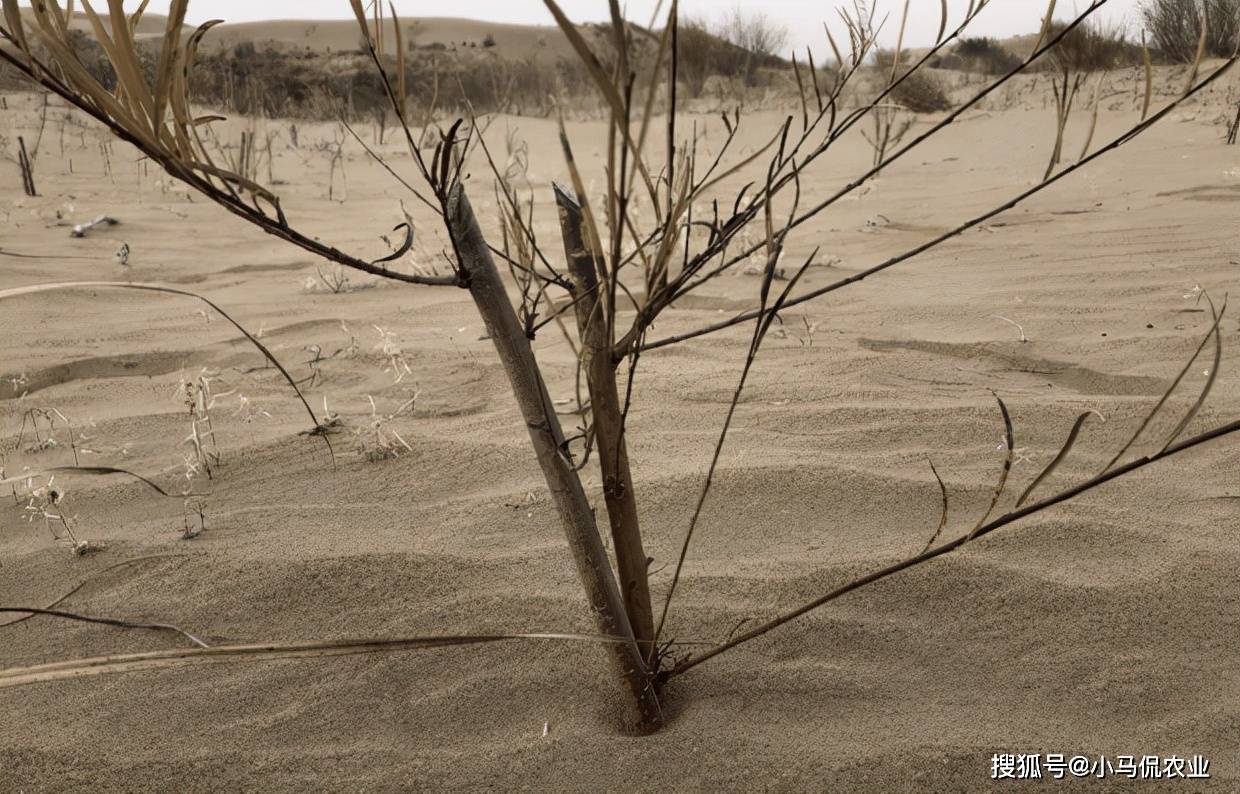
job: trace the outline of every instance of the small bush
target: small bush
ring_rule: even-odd
[[[97,80],[107,90],[111,91],[115,90],[117,82],[117,76],[102,46],[91,36],[80,30],[70,29],[68,33],[69,44],[88,73]]]
[[[716,69],[717,55],[715,51],[719,42],[702,21],[688,18],[680,20],[678,30],[679,57],[677,65],[681,78],[685,83],[690,95],[696,97],[701,96],[707,80]]]
[[[482,46],[485,48],[492,48],[496,46],[496,41],[492,34],[487,34],[482,41]]]
[[[336,55],[295,53],[267,50],[241,61],[230,51],[203,54],[199,59],[190,84],[193,100],[234,113],[293,118],[337,118],[342,111],[351,119],[371,119],[389,103],[382,83],[366,57],[341,53]],[[519,60],[502,57],[497,49],[445,52],[432,43],[405,60],[410,109],[420,114],[427,111],[432,97],[436,97],[436,110],[447,113],[462,113],[471,107],[478,113],[502,112],[545,116],[550,110],[551,96],[581,96],[588,88],[581,70],[565,60],[527,58]],[[397,72],[395,57],[388,57],[386,67],[391,75]]]
[[[699,19],[685,18],[680,20],[678,29],[679,49],[678,69],[691,95],[700,96],[709,78],[716,75],[728,78],[742,78],[747,86],[758,84],[761,70],[766,67],[784,67],[785,63],[778,53],[784,49],[788,33],[761,14],[746,15],[738,10],[733,12],[720,23],[712,24]]]
[[[893,100],[915,113],[929,113],[945,111],[951,109],[952,103],[936,78],[920,69],[902,81],[892,93]]]
[[[967,66],[965,60],[955,53],[949,52],[941,52],[930,57],[926,64],[930,68],[957,71],[972,71]]]
[[[939,112],[951,109],[952,103],[938,80],[924,69],[918,69],[904,77],[890,95],[892,101],[916,113],[928,113]],[[894,53],[889,50],[880,50],[876,55],[876,62],[880,73],[885,80],[891,75]],[[897,79],[912,67],[902,61],[896,72]]]
[[[1067,68],[1079,72],[1105,71],[1123,67],[1139,65],[1142,61],[1142,52],[1140,46],[1128,41],[1124,27],[1118,24],[1109,26],[1101,22],[1088,20],[1071,30],[1048,54],[1049,60],[1045,59],[1039,64],[1042,68],[1052,67],[1057,71]],[[1053,22],[1049,28],[1048,39],[1060,35],[1067,25],[1062,22]]]
[[[959,68],[965,71],[989,75],[998,75],[1005,74],[1018,67],[1022,63],[1022,59],[1004,47],[995,39],[983,37],[974,37],[961,40],[954,51],[961,64]],[[944,64],[942,68],[953,68]]]
[[[1240,0],[1142,0],[1141,17],[1153,45],[1165,59],[1188,64],[1195,59],[1202,28],[1202,19],[1206,18],[1207,26],[1206,54],[1215,57],[1229,57],[1240,45]]]

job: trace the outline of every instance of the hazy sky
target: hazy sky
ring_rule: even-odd
[[[686,13],[697,16],[715,17],[738,5],[747,11],[759,11],[789,28],[791,44],[802,50],[806,45],[826,49],[821,22],[832,19],[833,34],[842,30],[833,10],[838,3],[828,0],[684,0],[680,3]],[[231,22],[278,18],[346,18],[351,16],[347,0],[190,0],[190,23],[218,17]],[[396,0],[397,12],[406,19],[421,16],[451,16],[530,24],[552,24],[551,18],[541,0],[453,0],[449,3],[420,0]],[[1047,5],[1046,0],[991,0],[990,6],[979,16],[970,31],[975,35],[1003,36],[1034,31]],[[917,46],[931,43],[939,26],[940,3],[936,0],[911,0],[907,44]],[[596,21],[607,17],[607,0],[558,0],[573,20]],[[1110,0],[1099,13],[1109,20],[1129,19],[1134,29],[1138,0]],[[903,0],[880,0],[878,17],[890,12],[884,44],[893,45]],[[629,0],[621,5],[627,8],[629,18],[646,24],[658,0]],[[1076,7],[1086,8],[1089,0],[1058,0],[1056,18],[1067,18]],[[968,0],[948,0],[950,19],[958,21],[967,9]],[[166,12],[168,0],[151,0],[150,11]],[[136,2],[125,2],[126,7],[136,7]]]

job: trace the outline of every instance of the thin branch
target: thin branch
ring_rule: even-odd
[[[121,561],[93,572],[71,589],[42,608],[51,610],[74,595],[92,581],[110,571],[142,561],[154,559],[187,558],[189,554],[157,554],[137,557]],[[28,613],[23,616],[0,624],[0,628],[15,625],[35,617],[37,613]]]
[[[1120,477],[1193,448],[1240,431],[1240,419],[1176,443],[1159,453],[1135,460],[1023,508],[1016,509],[986,524],[971,536],[963,536],[916,556],[891,565],[838,587],[819,598],[763,624],[699,656],[692,657],[663,674],[667,678],[680,675],[725,652],[755,639],[781,626],[805,615],[853,591],[957,550],[968,543],[1032,515],[1079,496]]]
[[[973,218],[917,247],[850,276],[789,300],[787,307],[798,305],[858,282],[917,256],[1007,211],[1106,154],[1129,142],[1169,114],[1183,101],[1210,85],[1239,60],[1233,56],[1181,98],[1174,100],[1156,114],[1139,123],[1080,161],[1064,168],[1047,179],[1027,189],[1003,204]],[[645,352],[722,330],[755,319],[762,311],[756,309],[747,311],[723,321],[647,343],[642,347]]]
[[[694,533],[713,482],[713,478],[738,405],[752,367],[757,358],[763,341],[774,319],[786,301],[792,289],[806,271],[816,255],[816,250],[805,262],[791,279],[773,305],[772,310],[755,328],[743,368],[712,455],[712,459],[687,530],[657,626],[655,633],[656,644],[661,636]],[[782,237],[780,243],[774,243],[769,256],[761,291],[761,303],[765,307],[782,247]]]
[[[46,609],[29,607],[6,607],[0,606],[0,613],[26,613],[32,615],[43,615],[76,621],[113,626],[131,629],[169,631],[179,634],[201,648],[205,649],[209,647],[206,643],[184,630],[176,626],[168,624],[131,621],[113,618],[92,616],[52,609]]]
[[[41,292],[71,289],[120,289],[163,293],[195,298],[216,311],[245,336],[254,347],[276,368],[293,389],[312,421],[315,430],[320,430],[320,422],[309,405],[293,377],[268,348],[227,312],[215,303],[203,296],[192,292],[159,285],[128,282],[82,281],[43,284],[0,290],[0,299],[15,297]],[[330,453],[333,449],[325,434],[321,433]]]

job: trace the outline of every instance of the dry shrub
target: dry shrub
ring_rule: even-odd
[[[900,65],[895,70],[896,79],[903,78],[891,93],[891,100],[907,109],[917,113],[930,113],[946,111],[954,106],[938,79],[922,68],[909,73],[910,66],[902,57]],[[883,50],[876,53],[876,62],[880,72],[885,79],[893,73],[892,65],[895,54],[889,50]]]
[[[1143,0],[1141,7],[1142,21],[1150,36],[1151,43],[1164,58],[1177,62],[1190,63],[1195,59],[1202,30],[1202,19],[1206,20],[1207,31],[1205,55],[1220,57],[1230,56],[1240,45],[1240,0]]]
[[[1140,65],[1143,58],[1141,45],[1128,41],[1126,30],[1122,24],[1107,24],[1100,21],[1088,20],[1070,31],[1046,57],[1040,60],[1037,66],[1058,71],[1067,68],[1076,72],[1093,72]],[[1048,30],[1048,36],[1061,34],[1068,25],[1062,22],[1052,22]]]
[[[743,60],[739,65],[747,84],[753,84],[758,69],[763,66],[782,65],[783,61],[778,55],[787,45],[788,31],[761,12],[747,13],[736,7],[725,18],[716,31],[719,38],[743,54]]]
[[[108,90],[115,90],[117,79],[116,74],[103,48],[93,37],[78,29],[69,29],[68,36],[70,45],[86,70]]]
[[[535,268],[537,248],[531,194],[529,216],[497,167],[492,170],[506,200],[504,250],[489,246],[467,197],[464,168],[473,146],[487,147],[472,125],[450,125],[429,161],[424,159],[406,123],[410,156],[434,202],[406,182],[413,195],[439,211],[456,256],[451,275],[410,274],[330,247],[292,225],[270,190],[214,165],[200,139],[183,133],[196,123],[178,75],[190,74],[194,53],[177,47],[180,23],[173,17],[165,37],[173,46],[154,86],[144,82],[132,46],[118,49],[118,72],[127,83],[121,97],[105,93],[75,62],[45,4],[36,5],[41,35],[56,45],[61,62],[40,64],[29,51],[2,58],[130,142],[155,164],[229,212],[317,257],[386,279],[469,291],[502,364],[578,569],[595,635],[543,634],[538,638],[598,642],[611,654],[615,679],[625,687],[631,727],[648,732],[662,725],[661,691],[669,681],[857,590],[945,556],[1033,514],[1065,503],[1122,476],[1240,430],[1240,418],[1184,438],[1210,392],[1222,360],[1222,312],[1210,304],[1213,325],[1158,403],[1101,473],[1034,501],[1028,500],[1068,454],[1090,412],[1079,416],[1058,454],[1025,488],[1008,512],[994,515],[1009,487],[1016,448],[1012,417],[1005,403],[995,394],[1004,427],[1003,465],[982,518],[945,533],[952,510],[947,487],[930,464],[943,500],[939,522],[923,549],[844,583],[823,584],[817,596],[704,650],[687,648],[662,632],[727,436],[764,338],[786,311],[896,266],[985,223],[1128,142],[1219,79],[1235,58],[1197,80],[1162,108],[1056,174],[868,269],[805,290],[797,286],[820,252],[816,249],[777,287],[787,237],[952,123],[1007,79],[990,82],[910,142],[811,207],[800,207],[802,173],[871,113],[898,114],[884,93],[848,113],[837,113],[838,90],[824,98],[813,84],[814,117],[803,94],[800,133],[789,115],[763,149],[713,175],[694,176],[699,141],[675,127],[676,113],[668,114],[668,152],[661,164],[632,144],[656,110],[630,89],[626,71],[608,71],[555,1],[546,0],[605,104],[614,134],[607,137],[605,192],[587,191],[565,126],[560,128],[560,148],[577,197],[555,190],[568,274]],[[625,442],[628,402],[620,403],[618,382],[631,389],[639,357],[645,353],[756,320],[732,398],[655,624],[634,485]],[[590,407],[578,395],[578,415],[595,429],[578,464],[529,340],[564,310],[577,315],[577,338],[561,323],[567,345],[581,352]],[[647,338],[663,311],[762,252],[766,256],[763,280],[754,308],[660,340]],[[1215,358],[1196,400],[1157,452],[1124,460],[1191,370],[1212,338]],[[765,187],[751,192],[752,182],[733,199],[731,216],[697,221],[692,208],[714,198],[713,185],[756,164],[765,170]],[[852,46],[835,85],[840,90],[868,62],[874,29],[859,2],[852,17],[845,13]],[[593,446],[601,473],[616,568],[598,533],[598,520],[579,473]],[[527,634],[379,639],[389,651],[401,643],[409,649],[533,638]],[[394,336],[379,328],[383,356],[396,382],[412,373]],[[638,312],[627,312],[618,298],[624,266],[646,297]],[[654,206],[667,197],[666,217],[642,218],[632,209],[644,186]],[[98,289],[100,282],[43,285],[0,291],[0,298],[69,287]],[[514,306],[491,252],[506,259],[521,300]],[[292,376],[257,338],[224,314],[295,387]],[[117,282],[101,286],[193,295],[173,288]],[[777,231],[772,204],[790,195],[792,207]],[[744,231],[765,218],[765,240],[745,244]],[[404,123],[403,91],[380,77]],[[339,420],[316,417],[298,392],[321,437]],[[891,55],[882,84],[901,76],[901,59]],[[29,677],[30,669],[0,671],[0,684]],[[681,230],[697,222],[710,231],[695,241]],[[528,242],[528,255],[507,256],[513,240]],[[114,626],[181,630],[163,624],[136,624],[112,620]],[[640,266],[626,249],[628,236],[640,241]],[[372,62],[384,75],[390,63],[372,46]],[[362,33],[368,26],[361,0],[352,2]],[[722,160],[740,116],[739,110],[719,154]],[[618,2],[611,4],[614,22],[623,30]],[[68,677],[85,665],[57,666]],[[648,173],[666,175],[662,192]],[[5,0],[9,20],[16,18],[14,0]],[[110,665],[130,664],[136,658],[112,657]],[[216,660],[230,649],[217,646],[209,651]],[[901,91],[915,90],[918,84],[905,77]],[[15,43],[24,39],[20,29],[5,36]],[[166,104],[155,95],[171,84]],[[372,407],[372,422],[386,420]],[[971,8],[966,25],[982,7]]]
[[[337,118],[342,114],[351,119],[371,119],[389,107],[382,81],[367,56],[352,53],[336,54],[268,49],[237,48],[200,57],[192,84],[193,100],[240,114],[305,118]],[[460,55],[433,50],[420,51],[406,60],[405,68],[410,110],[420,115],[434,109],[445,112],[464,113],[514,112],[518,114],[545,115],[551,111],[552,96],[578,96],[586,90],[580,70],[563,58],[553,62],[532,57],[519,60],[502,57],[492,50]],[[386,59],[390,75],[398,69],[394,58]]]
[[[1021,58],[1003,46],[996,39],[984,37],[963,38],[954,50],[957,65],[950,65],[944,61],[939,64],[940,68],[956,68],[965,71],[989,75],[999,75],[1008,73],[1021,65]]]
[[[945,111],[951,109],[953,105],[938,80],[933,76],[923,71],[918,71],[911,74],[894,89],[892,96],[897,103],[916,113],[929,113]]]
[[[713,23],[697,18],[682,17],[678,24],[678,71],[690,94],[700,97],[710,77],[741,78],[746,86],[755,86],[762,80],[762,70],[786,65],[778,53],[783,49],[787,40],[787,31],[772,22],[762,13],[746,14],[738,9],[733,11],[720,22]]]
[[[716,50],[720,42],[709,30],[706,23],[699,19],[685,18],[680,20],[678,29],[679,47],[678,54],[680,75],[690,95],[694,97],[702,96],[708,77],[715,73],[715,64],[719,59]]]

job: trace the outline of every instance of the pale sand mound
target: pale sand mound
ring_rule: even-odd
[[[841,601],[680,678],[669,696],[670,724],[655,737],[630,738],[615,731],[602,654],[594,647],[544,642],[322,660],[259,662],[118,675],[0,690],[0,791],[533,789],[989,790],[992,752],[1208,755],[1214,779],[1191,790],[1240,790],[1235,744],[1240,715],[1236,443],[1222,441],[1125,480]],[[327,361],[311,394],[357,426],[369,416],[368,394],[390,412],[421,388],[416,412],[392,423],[414,451],[390,462],[365,463],[338,436],[335,472],[320,442],[297,436],[307,417],[234,330],[189,300],[120,293],[43,295],[4,304],[0,401],[7,450],[27,406],[52,406],[91,426],[92,462],[121,464],[174,484],[188,427],[174,394],[179,371],[219,370],[218,391],[238,390],[269,415],[244,424],[233,394],[215,410],[223,463],[210,487],[207,532],[182,542],[182,505],[129,482],[66,479],[80,536],[109,544],[101,555],[75,559],[13,505],[0,508],[0,604],[43,605],[100,569],[135,556],[167,554],[99,575],[63,604],[72,611],[174,622],[213,642],[494,631],[590,631],[573,569],[505,381],[466,294],[458,290],[395,287],[332,295],[302,293],[316,262],[171,186],[118,145],[104,177],[96,132],[66,131],[62,160],[54,121],[39,162],[40,199],[20,199],[5,181],[0,287],[64,279],[134,278],[195,288],[234,311],[304,377],[309,344],[332,353],[356,336],[359,352]],[[1102,411],[1050,488],[1098,470],[1128,434],[1206,332],[1209,317],[1189,295],[1197,283],[1219,297],[1234,285],[1239,259],[1240,149],[1223,147],[1204,113],[1197,123],[1173,120],[1014,212],[895,270],[789,313],[754,371],[668,626],[677,639],[720,641],[742,620],[759,621],[920,549],[937,519],[938,491],[926,461],[932,457],[954,495],[950,533],[966,531],[983,509],[1001,464],[995,389],[1011,406],[1022,456],[1012,476],[1021,489],[1052,456],[1080,410]],[[802,231],[788,262],[819,244],[840,263],[806,275],[815,287],[903,250],[1020,191],[1043,170],[1053,118],[1044,111],[997,113],[962,124]],[[631,438],[656,594],[662,594],[749,338],[745,327],[643,357]],[[331,130],[303,124],[300,151],[279,146],[274,170],[290,219],[342,248],[380,256],[403,195],[373,162],[351,149],[347,203],[327,204],[327,157],[311,150]],[[173,646],[167,637],[36,618],[0,631],[0,667]],[[490,129],[497,152],[510,125],[529,141],[544,241],[555,240],[548,181],[565,178],[551,123],[505,118]],[[755,300],[758,279],[730,276],[659,324],[663,334],[715,320]],[[864,142],[851,137],[803,181],[810,203],[870,162]],[[1223,323],[1229,359],[1195,428],[1236,416],[1240,402],[1234,318]],[[537,341],[554,393],[571,393],[572,355],[550,328]],[[599,179],[601,124],[569,127],[589,178]],[[394,385],[373,324],[389,330],[407,354],[412,373]],[[56,212],[77,222],[107,211],[123,225],[71,241]],[[488,229],[497,214],[483,163],[474,163],[471,193]],[[8,468],[67,462],[64,448],[9,456]],[[419,210],[419,251],[427,262],[445,243]],[[1204,381],[1202,359],[1172,406],[1178,416]],[[1133,114],[1104,112],[1097,141],[1118,133]],[[747,146],[781,116],[748,119]],[[122,240],[133,250],[128,271],[112,260]],[[34,118],[32,98],[9,97],[10,106]],[[385,149],[404,173],[410,164],[393,141]],[[1026,342],[996,314],[1024,325]],[[1081,116],[1066,149],[1080,148]]]
[[[566,39],[558,29],[550,26],[508,24],[448,17],[413,17],[400,19],[405,47],[479,50],[488,49],[507,58],[570,56],[572,51]],[[206,49],[226,49],[242,42],[252,42],[260,49],[269,44],[293,48],[340,52],[359,49],[360,35],[356,20],[277,20],[247,23],[228,23],[215,28],[204,42]],[[389,21],[384,23],[384,44],[390,52],[396,47],[395,34]],[[492,48],[484,48],[483,43],[489,36],[493,42]]]

